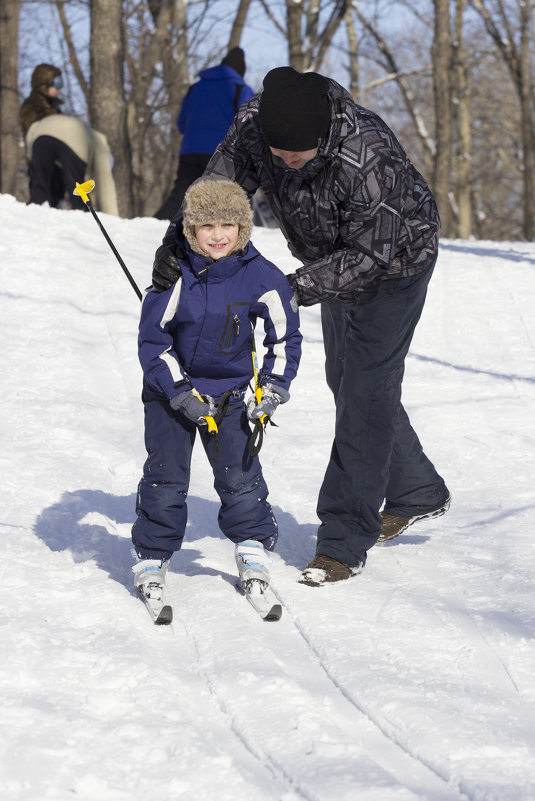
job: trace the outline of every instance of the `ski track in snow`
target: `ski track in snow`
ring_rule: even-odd
[[[280,623],[263,623],[236,589],[233,548],[217,531],[217,501],[201,448],[194,451],[186,542],[169,571],[167,598],[176,613],[171,627],[154,627],[131,582],[130,530],[143,460],[141,378],[135,347],[139,304],[88,215],[22,206],[0,195],[6,230],[0,310],[10,335],[0,358],[5,378],[3,432],[11,448],[2,455],[5,501],[0,527],[8,559],[0,567],[5,609],[2,624],[6,661],[0,672],[2,718],[0,792],[14,801],[94,799],[129,801],[155,796],[164,801],[389,801],[534,801],[535,793],[533,547],[531,531],[535,441],[532,419],[535,379],[533,304],[535,245],[446,242],[407,365],[404,401],[452,490],[453,504],[448,516],[416,525],[398,539],[372,550],[363,575],[335,586],[315,589],[297,584],[298,573],[312,556],[316,529],[315,502],[330,448],[333,404],[323,381],[323,357],[318,309],[303,310],[304,357],[291,397],[265,441],[262,459],[281,533],[273,570],[273,589],[285,607]],[[141,289],[148,283],[151,257],[165,226],[154,220],[104,219]],[[287,272],[294,266],[277,231],[255,230],[254,243]],[[29,224],[40,238],[24,237]]]

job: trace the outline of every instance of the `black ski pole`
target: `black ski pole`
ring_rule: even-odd
[[[142,294],[135,281],[118,252],[104,227],[95,211],[88,195],[95,187],[95,181],[89,180],[80,185],[77,181],[73,194],[81,197],[86,206],[96,221],[105,238],[129,281],[137,296],[140,301],[142,300]]]

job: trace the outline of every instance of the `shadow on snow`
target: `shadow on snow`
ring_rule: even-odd
[[[70,551],[75,562],[93,561],[99,568],[107,572],[112,579],[128,587],[132,585],[130,528],[135,519],[135,493],[125,496],[117,496],[97,490],[82,490],[64,493],[60,501],[44,510],[35,523],[34,532],[53,551]],[[209,536],[225,540],[217,525],[218,502],[190,496],[188,500],[188,524],[183,548],[171,563],[171,571],[188,575],[217,575],[234,584],[237,578],[198,562],[204,555],[201,550],[189,547],[190,544]],[[316,525],[298,524],[291,515],[275,507],[274,512],[279,525],[279,538],[276,551],[286,564],[302,569],[314,554]]]

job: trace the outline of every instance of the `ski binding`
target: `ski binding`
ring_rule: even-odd
[[[282,607],[266,584],[258,579],[248,579],[245,583],[245,587],[240,587],[246,598],[263,620],[268,621],[279,621],[282,615]]]

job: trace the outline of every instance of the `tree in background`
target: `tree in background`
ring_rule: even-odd
[[[524,195],[523,235],[526,240],[533,240],[535,233],[535,200],[534,196],[535,174],[535,141],[533,127],[533,82],[532,29],[534,22],[534,0],[523,0],[519,2],[509,3],[502,0],[472,0],[472,4],[483,20],[485,27],[510,74],[519,99],[522,155],[522,168]]]
[[[18,48],[19,2],[15,0],[0,0],[0,192],[16,195],[17,189],[17,177],[19,158],[19,141],[20,137],[19,110],[19,101],[17,88],[18,72]]]
[[[434,10],[434,33],[432,51],[436,150],[434,162],[433,187],[441,219],[443,236],[453,236],[453,229],[451,221],[450,190],[452,147],[451,92],[451,44],[449,0],[433,0]]]
[[[123,23],[122,4],[114,0],[91,0],[90,9],[91,36],[90,41],[90,54],[91,76],[89,96],[89,117],[91,126],[105,134],[114,158],[113,172],[115,180],[120,214],[127,217],[132,216],[133,210],[131,155],[130,139],[127,123],[127,103],[125,95],[124,70],[125,52],[125,33]]]
[[[114,153],[116,178],[125,205],[122,214],[152,215],[168,191],[176,171],[179,135],[174,122],[183,96],[202,68],[218,63],[230,47],[240,45],[246,50],[249,77],[257,69],[252,85],[259,88],[261,76],[272,67],[287,63],[301,70],[312,69],[335,78],[349,89],[355,100],[379,113],[399,136],[414,163],[432,185],[440,206],[446,236],[513,239],[534,237],[533,42],[533,0],[374,0],[370,2],[331,0],[202,0],[100,0],[90,4],[85,0],[26,0],[22,7],[55,9],[46,25],[61,25],[60,66],[66,79],[65,110],[86,117],[93,127],[104,129]],[[48,52],[36,52],[31,17],[26,13],[19,57],[29,73],[38,61],[51,60]],[[88,39],[90,5],[112,15],[104,30]],[[5,91],[0,110],[2,143],[8,133]],[[263,46],[256,52],[248,51],[247,38],[257,31]],[[112,45],[103,44],[112,29],[117,30]],[[119,48],[123,47],[124,65],[120,65]],[[109,102],[110,114],[100,113]],[[270,47],[275,38],[281,49]]]
[[[455,0],[454,31],[452,45],[453,70],[452,91],[452,111],[454,115],[457,135],[454,144],[455,149],[454,164],[454,194],[456,198],[457,236],[462,239],[468,239],[472,234],[472,163],[471,140],[471,102],[469,81],[464,40],[464,17],[466,9],[466,0]]]

